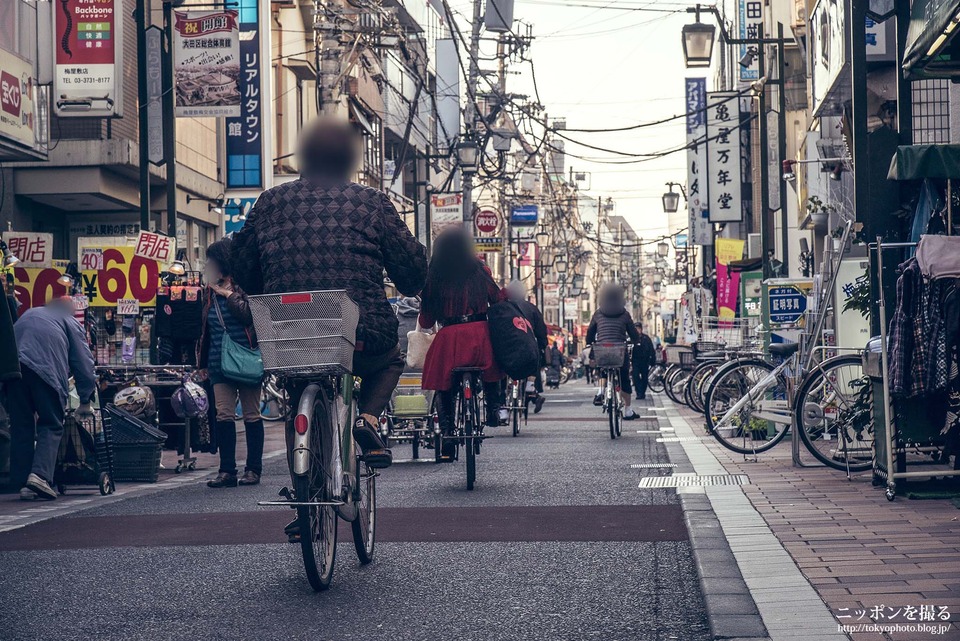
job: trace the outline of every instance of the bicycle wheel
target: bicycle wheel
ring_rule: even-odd
[[[608,416],[608,422],[610,434],[610,438],[615,440],[617,437],[617,416],[618,412],[617,408],[616,395],[615,375],[612,371],[608,373],[605,391],[605,410]]]
[[[462,409],[463,429],[465,440],[467,488],[469,492],[474,489],[476,474],[476,450],[474,440],[477,427],[476,420],[478,415],[476,411],[477,401],[474,390],[470,387],[471,381],[464,380],[461,390],[461,395],[465,398],[461,404]]]
[[[520,418],[522,409],[520,405],[520,396],[519,385],[518,383],[514,383],[510,391],[512,433],[513,437],[517,437],[520,432]]]
[[[781,375],[766,388],[754,391],[774,370],[774,366],[760,359],[745,359],[728,363],[719,369],[712,380],[706,396],[706,421],[708,431],[726,448],[741,454],[755,454],[769,450],[785,437],[788,425],[760,416],[763,409],[768,416],[771,411],[783,412],[787,404],[786,382]],[[747,400],[721,425],[722,418],[743,399]]]
[[[861,356],[850,354],[828,359],[806,374],[798,391],[795,408],[795,423],[800,429],[801,440],[813,456],[826,465],[839,470],[864,471],[872,467],[874,433],[872,407],[872,385],[863,372]]]
[[[683,395],[686,383],[689,377],[689,373],[677,367],[673,372],[670,377],[665,383],[665,391],[670,399],[676,403],[682,405],[686,405]]]
[[[661,364],[655,364],[650,370],[648,377],[648,389],[656,393],[662,393],[664,390],[664,379],[665,367]]]
[[[623,411],[623,399],[621,395],[621,387],[619,377],[619,373],[617,373],[614,378],[615,382],[614,387],[614,403],[615,409],[614,413],[615,423],[615,428],[617,439],[622,435]]]
[[[356,464],[360,466],[359,477],[359,487],[356,505],[357,513],[357,518],[351,523],[354,543],[358,558],[361,564],[368,564],[373,560],[375,545],[376,521],[376,473],[359,460]]]
[[[715,361],[709,361],[700,364],[693,372],[690,377],[685,392],[685,398],[687,405],[699,413],[704,414],[704,405],[701,391],[704,387],[704,381],[708,381],[714,374],[719,362]]]
[[[334,452],[334,432],[333,419],[325,391],[316,386],[311,386],[304,395],[314,390],[315,398],[312,408],[312,415],[306,418],[310,431],[311,465],[307,474],[295,476],[294,483],[295,496],[298,502],[331,502],[340,498],[333,496],[332,470],[325,469],[324,462],[330,460]],[[296,507],[305,570],[309,583],[316,592],[329,589],[334,569],[337,537],[337,515],[333,505],[309,505]]]

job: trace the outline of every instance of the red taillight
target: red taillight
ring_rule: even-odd
[[[294,294],[290,294],[282,295],[280,299],[281,304],[285,305],[288,304],[302,304],[311,302],[311,293],[296,293]]]
[[[469,401],[472,397],[472,389],[468,386],[464,388],[464,398]]]
[[[309,425],[308,418],[304,415],[300,414],[295,417],[294,422],[294,428],[296,432],[300,435],[304,435],[307,431]]]
[[[387,419],[385,416],[381,416],[379,420],[380,425],[382,426],[386,426],[387,424]]]

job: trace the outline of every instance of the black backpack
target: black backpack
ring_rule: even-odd
[[[496,362],[507,375],[514,379],[523,379],[537,374],[539,369],[539,349],[532,325],[522,313],[516,303],[509,301],[502,301],[490,307],[487,313],[490,336]]]

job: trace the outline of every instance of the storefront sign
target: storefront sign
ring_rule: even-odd
[[[795,324],[800,321],[807,307],[807,295],[796,287],[788,285],[769,288],[770,319],[772,323],[783,324]]]
[[[710,223],[739,222],[742,218],[741,189],[742,178],[741,173],[740,120],[739,94],[735,92],[714,92],[707,94],[707,184],[709,195],[709,219]]]
[[[36,144],[35,131],[34,88],[33,69],[30,63],[0,48],[0,135],[33,148]]]
[[[713,227],[708,215],[707,192],[706,181],[702,180],[705,172],[707,147],[706,138],[706,78],[686,78],[685,83],[686,106],[687,114],[686,120],[687,150],[687,190],[688,224],[691,243],[695,245],[710,245],[713,241]]]
[[[742,259],[745,242],[738,239],[718,238],[715,243],[716,259],[717,307],[719,319],[732,319],[737,317],[737,306],[740,286],[740,273],[729,270],[729,264],[734,261]]]
[[[2,235],[3,239],[7,246],[9,252],[21,260],[19,267],[26,268],[46,268],[52,266],[53,248],[53,235],[48,233],[6,231]]]
[[[140,231],[139,223],[129,222],[116,222],[109,220],[77,221],[69,220],[69,234],[70,238],[76,238],[93,236],[102,237],[123,237],[135,239]]]
[[[738,22],[739,38],[744,39],[755,39],[763,37],[763,0],[739,0],[738,13]],[[738,65],[740,81],[749,82],[759,79],[759,59],[755,55],[752,61],[748,66]],[[740,44],[738,57],[741,59],[750,52],[756,53],[760,45],[746,44]]]
[[[91,307],[116,307],[122,299],[136,299],[141,307],[154,305],[159,284],[160,264],[156,261],[135,255],[135,247],[102,247],[98,245],[91,245],[103,250],[103,268],[98,270],[81,270],[81,292],[89,299]],[[81,255],[83,250],[91,240],[81,239]]]
[[[433,224],[441,226],[449,224],[460,224],[463,220],[463,197],[462,193],[449,193],[445,194],[431,194],[431,216]]]
[[[844,0],[819,0],[811,13],[809,31],[811,35],[812,77],[812,104],[814,116],[818,116],[827,102],[830,93],[846,63],[846,43]]]
[[[579,314],[579,299],[574,297],[564,297],[564,320],[577,321]]]
[[[519,265],[532,267],[536,266],[539,252],[539,246],[534,242],[521,242],[519,245]]]
[[[474,237],[475,249],[478,253],[497,252],[502,252],[504,244],[503,237]]]
[[[244,0],[240,5],[238,14],[239,26],[239,74],[237,85],[240,98],[240,116],[230,117],[225,120],[227,168],[226,183],[228,188],[238,189],[249,188],[263,188],[263,151],[262,70],[265,64],[269,68],[269,61],[261,61],[260,40],[258,22],[259,4],[258,0]]]
[[[54,9],[54,56],[55,60],[53,102],[56,114],[61,117],[108,117],[120,115],[120,75],[115,67],[119,52],[122,48],[121,20],[117,13],[121,5],[121,0],[58,0]]]
[[[488,209],[483,209],[478,211],[474,218],[474,224],[477,231],[481,233],[494,233],[500,228],[500,215],[496,210]]]
[[[227,234],[238,232],[244,225],[251,210],[257,199],[255,198],[228,198],[224,205],[224,233]]]
[[[176,240],[168,236],[154,232],[141,231],[138,236],[134,252],[136,256],[166,264],[174,260],[176,255],[176,250],[177,244]]]
[[[241,103],[238,82],[240,74],[240,50],[237,11],[228,11],[175,12],[173,47],[176,93],[176,116],[181,117],[239,117],[241,113]]]
[[[511,224],[517,226],[532,225],[536,225],[538,218],[538,205],[523,205],[521,206],[516,206],[511,209]]]
[[[559,283],[546,283],[543,285],[544,307],[557,307],[559,304]]]
[[[149,161],[158,167],[164,163],[163,133],[162,103],[163,89],[162,58],[163,52],[162,40],[164,31],[156,25],[152,25],[145,30],[147,66],[146,71],[146,76],[148,123],[148,149]]]

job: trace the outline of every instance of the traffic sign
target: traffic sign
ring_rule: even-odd
[[[474,224],[477,231],[481,233],[493,233],[497,231],[500,225],[500,215],[496,210],[490,209],[482,209],[475,214]]]
[[[770,312],[770,322],[775,323],[796,323],[801,319],[807,307],[807,297],[800,289],[794,286],[778,286],[770,288],[769,292]]]

